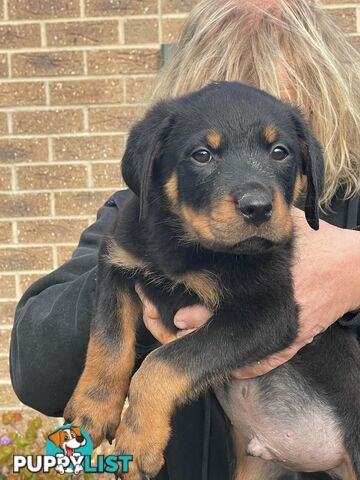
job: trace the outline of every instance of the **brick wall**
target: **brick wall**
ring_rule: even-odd
[[[197,0],[0,0],[0,410],[19,408],[19,403],[11,390],[8,377],[8,343],[16,301],[32,282],[68,259],[82,230],[91,223],[98,208],[113,191],[121,186],[118,166],[128,129],[144,108],[160,61],[160,44],[174,41],[189,10]],[[327,6],[355,43],[360,44],[360,0],[327,0]]]

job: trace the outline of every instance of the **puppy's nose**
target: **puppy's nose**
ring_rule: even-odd
[[[246,193],[239,198],[235,199],[236,207],[247,223],[252,224],[258,226],[264,223],[270,219],[272,215],[273,207],[272,198],[268,193],[264,192],[252,192],[250,193]]]
[[[82,443],[84,439],[85,438],[81,435],[77,436],[76,437],[77,442]]]

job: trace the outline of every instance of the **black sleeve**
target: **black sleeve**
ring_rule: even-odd
[[[79,244],[71,259],[60,268],[35,282],[25,293],[17,306],[11,340],[10,351],[10,370],[13,387],[21,402],[47,415],[60,416],[75,386],[84,366],[90,325],[95,302],[96,271],[98,251],[103,235],[110,231],[118,211],[117,202],[121,204],[128,193],[119,191],[99,210],[96,222],[82,233]]]

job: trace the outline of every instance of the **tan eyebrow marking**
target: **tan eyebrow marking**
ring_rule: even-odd
[[[218,149],[221,145],[222,136],[220,132],[214,130],[214,131],[209,132],[207,136],[207,140],[210,146],[215,149]]]
[[[267,142],[272,143],[276,140],[277,136],[277,132],[275,127],[272,125],[270,124],[266,126],[264,132],[265,140],[266,138]]]

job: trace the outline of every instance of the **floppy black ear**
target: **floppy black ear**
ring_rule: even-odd
[[[139,219],[145,218],[148,208],[150,186],[152,181],[154,168],[156,160],[161,153],[162,146],[171,128],[172,122],[172,118],[170,106],[170,102],[163,101],[157,104],[146,113],[145,117],[134,126],[131,131],[128,140],[125,152],[121,164],[122,176],[125,182],[128,186],[140,199],[140,210]]]
[[[324,185],[324,161],[322,149],[319,143],[314,136],[311,131],[301,112],[295,109],[294,120],[298,137],[300,141],[300,145],[302,153],[302,166],[303,174],[307,176],[307,191],[305,203],[305,215],[308,223],[314,230],[318,230],[319,226],[319,199],[322,193]]]

